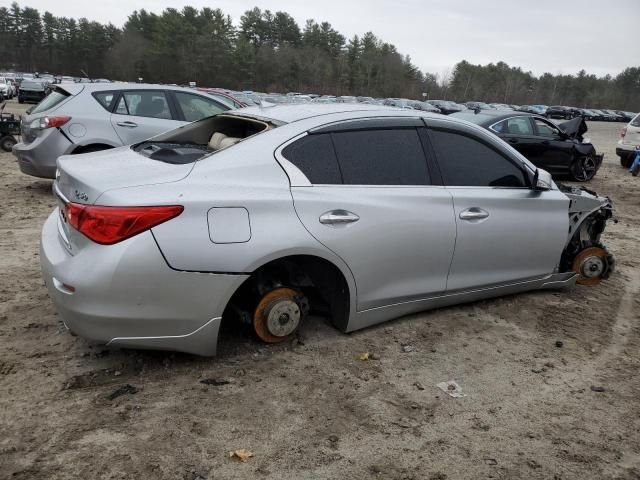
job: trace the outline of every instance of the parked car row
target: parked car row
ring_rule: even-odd
[[[28,175],[54,179],[57,158],[63,155],[74,155],[110,149],[139,142],[163,132],[229,110],[255,105],[269,108],[279,104],[356,104],[372,108],[379,104],[409,110],[449,114],[480,125],[508,142],[535,165],[559,177],[569,177],[577,181],[589,181],[598,171],[602,158],[590,143],[583,143],[582,136],[586,130],[586,124],[577,122],[569,132],[565,124],[557,126],[542,116],[514,110],[512,105],[469,102],[465,105],[439,100],[424,102],[400,98],[374,99],[370,97],[334,97],[294,94],[288,95],[241,92],[217,88],[187,88],[175,86],[142,84],[66,83],[47,86],[52,93],[22,117],[22,142],[16,145],[13,150],[22,171]],[[23,85],[36,84],[35,80],[23,80]]]

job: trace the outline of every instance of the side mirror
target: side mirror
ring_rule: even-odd
[[[545,170],[537,168],[534,175],[533,184],[533,189],[537,191],[546,191],[551,189],[553,184],[552,178],[550,174]]]

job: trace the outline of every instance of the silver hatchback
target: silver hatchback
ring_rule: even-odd
[[[168,349],[213,356],[222,320],[242,323],[264,342],[278,342],[291,337],[311,311],[324,316],[346,333],[412,312],[533,289],[567,287],[575,283],[596,284],[613,270],[613,258],[598,241],[613,208],[608,199],[583,190],[556,186],[547,173],[535,167],[502,140],[474,124],[424,112],[367,105],[339,104],[309,104],[243,108],[204,119],[135,145],[79,157],[61,156],[54,189],[59,205],[43,226],[40,258],[48,290],[69,329],[88,339],[114,346]]]
[[[231,108],[205,92],[185,88],[142,84],[71,83],[52,86],[51,92],[37,105],[22,117],[22,142],[16,145],[13,150],[22,172],[37,177],[54,178],[57,158],[62,155],[89,153],[131,144],[185,124],[225,111]]]

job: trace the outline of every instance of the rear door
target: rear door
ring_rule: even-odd
[[[451,196],[439,183],[426,158],[423,141],[426,137],[424,125],[418,118],[381,118],[341,123],[317,130],[292,142],[279,151],[279,158],[293,167],[298,173],[292,176],[292,193],[297,214],[307,229],[317,240],[344,260],[354,275],[357,291],[357,310],[361,310],[413,300],[446,290],[446,280],[455,242],[455,226]]]
[[[468,127],[430,120],[429,134],[436,153],[444,184],[453,197],[457,233],[455,250],[447,284],[448,291],[457,291],[510,283],[543,276],[552,273],[559,263],[568,229],[568,198],[558,190],[535,191],[530,188],[530,174],[517,157],[511,157],[494,139]]]
[[[121,92],[111,118],[112,125],[124,145],[132,144],[149,138],[184,124],[185,122],[179,120],[175,109],[169,100],[166,91],[149,89],[150,90],[126,90]]]
[[[500,138],[504,140],[528,159],[533,162],[539,153],[540,145],[540,140],[536,137],[533,126],[529,116],[516,116],[501,121],[491,126],[490,129],[496,132]]]

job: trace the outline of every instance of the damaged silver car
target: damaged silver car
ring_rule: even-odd
[[[60,157],[54,189],[59,205],[43,226],[40,260],[48,290],[68,329],[84,337],[113,346],[178,350],[203,355],[215,355],[221,322],[240,322],[264,342],[280,342],[293,336],[311,312],[326,318],[338,329],[346,333],[413,312],[529,290],[597,283],[610,275],[615,263],[599,239],[612,212],[611,201],[584,189],[558,188],[546,171],[541,170],[489,131],[465,121],[419,111],[358,104],[311,104],[245,108],[210,117],[140,143],[103,152]]]

